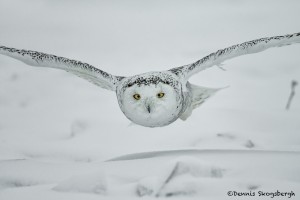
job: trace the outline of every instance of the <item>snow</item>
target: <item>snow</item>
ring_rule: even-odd
[[[93,174],[85,174],[78,176],[74,176],[68,179],[61,182],[56,186],[53,189],[57,191],[68,192],[83,192],[88,193],[105,194],[107,190],[107,185],[105,177],[105,175],[103,174],[91,173]]]
[[[258,199],[270,199],[270,196],[258,197],[258,192],[294,192],[297,197],[300,193],[300,122],[300,98],[298,86],[289,111],[284,110],[290,94],[292,80],[300,81],[300,45],[291,45],[233,59],[224,63],[225,72],[215,67],[202,72],[190,79],[193,84],[215,88],[229,87],[219,92],[194,111],[191,117],[184,122],[179,120],[164,128],[148,128],[130,124],[119,108],[114,94],[60,70],[31,67],[5,56],[0,56],[0,200],[22,199],[73,199],[151,199],[155,198],[196,199],[256,199],[250,196],[236,197],[226,195],[228,191],[255,192]],[[287,2],[282,0],[250,1],[125,1],[112,2],[104,1],[40,1],[0,0],[1,45],[41,51],[84,61],[115,75],[131,75],[149,71],[162,70],[190,63],[218,49],[256,38],[298,32],[300,28],[296,21],[299,17],[300,2],[296,0]],[[288,197],[273,197],[278,200]]]

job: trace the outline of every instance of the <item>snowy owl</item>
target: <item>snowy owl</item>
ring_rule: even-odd
[[[86,63],[36,51],[24,50],[0,46],[0,53],[19,60],[29,65],[36,66],[49,67],[61,69],[74,74],[87,80],[101,87],[115,92],[118,100],[119,106],[126,117],[134,123],[148,127],[159,127],[168,125],[178,119],[186,120],[192,113],[191,112],[220,89],[209,88],[193,85],[188,81],[191,76],[203,70],[215,65],[219,65],[224,61],[238,56],[260,52],[272,47],[279,47],[300,42],[300,33],[295,33],[282,36],[267,37],[254,40],[235,45],[222,49],[210,54],[195,62],[190,64],[164,71],[152,72],[145,73],[128,77],[112,75]]]

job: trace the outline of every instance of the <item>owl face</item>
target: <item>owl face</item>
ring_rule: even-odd
[[[137,124],[148,127],[152,127],[163,126],[167,125],[171,123],[177,119],[182,108],[181,102],[182,102],[181,88],[178,81],[171,76],[162,76],[162,73],[155,74],[151,73],[151,75],[144,74],[140,76],[136,76],[129,79],[125,81],[121,89],[117,93],[118,98],[120,107],[123,112],[128,119]]]

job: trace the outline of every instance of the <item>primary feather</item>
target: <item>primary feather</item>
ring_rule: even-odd
[[[112,75],[97,68],[89,64],[74,60],[66,58],[40,52],[21,49],[10,48],[4,46],[0,46],[0,54],[6,55],[21,61],[29,65],[33,66],[37,66],[54,68],[61,69],[74,74],[87,80],[105,89],[115,91],[117,83],[124,77],[116,76]]]
[[[249,41],[239,44],[234,45],[227,48],[221,49],[204,57],[201,59],[193,63],[179,67],[171,69],[169,70],[181,77],[186,81],[193,75],[199,72],[215,65],[220,65],[223,61],[228,60],[232,58],[244,55],[249,54],[257,53],[273,47],[279,47],[296,43],[300,43],[300,33],[296,33],[292,34],[288,34],[283,36],[279,36],[267,37]]]

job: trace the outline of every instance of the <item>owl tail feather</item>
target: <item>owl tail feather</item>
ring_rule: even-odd
[[[228,86],[221,88],[211,88],[199,86],[191,84],[190,84],[192,95],[191,105],[187,108],[185,112],[180,116],[180,119],[185,121],[189,116],[191,116],[193,110],[198,107],[202,104],[209,98],[213,96],[216,92],[229,87],[230,86]]]

